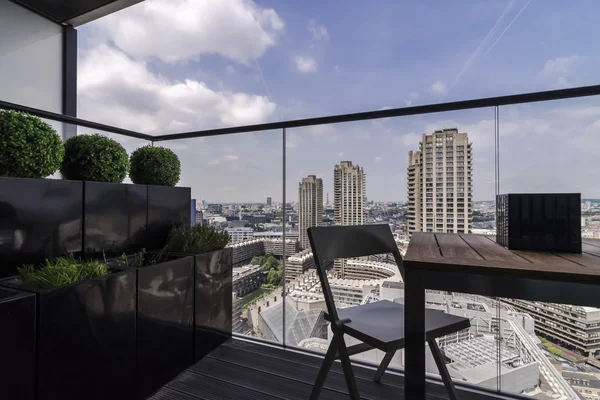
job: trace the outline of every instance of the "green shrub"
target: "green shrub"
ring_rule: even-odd
[[[167,260],[162,250],[156,254],[148,254],[144,248],[142,250],[128,257],[125,253],[118,259],[116,261],[116,265],[121,268],[132,267],[138,268],[156,264]]]
[[[548,350],[551,353],[555,355],[560,356],[562,352],[561,351],[561,350],[554,347],[548,347],[547,351]]]
[[[168,236],[167,243],[164,250],[168,252],[181,253],[192,253],[196,254],[209,252],[222,249],[229,243],[230,239],[229,234],[225,231],[219,231],[213,227],[199,225],[192,227],[181,225],[171,229]]]
[[[129,168],[129,159],[126,150],[116,141],[107,137],[97,134],[91,135],[81,135],[70,138],[65,143],[65,156],[60,168],[61,173],[65,179],[120,183],[127,175]]]
[[[172,150],[162,147],[154,147],[149,145],[140,148],[134,151],[131,156],[131,166],[130,177],[132,181],[137,184],[174,186],[179,182],[181,166],[179,158]]]
[[[98,261],[81,261],[70,254],[67,256],[58,258],[54,260],[46,260],[45,263],[37,268],[32,265],[26,265],[17,269],[20,278],[24,286],[42,289],[56,288],[77,282],[109,274],[105,263]]]
[[[0,176],[6,176],[32,178],[43,178],[53,174],[57,171],[64,156],[64,148],[61,138],[53,128],[39,118],[25,113],[9,110],[0,110]]]

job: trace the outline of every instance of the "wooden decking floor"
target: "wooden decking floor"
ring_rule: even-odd
[[[238,339],[234,339],[226,343],[199,362],[182,373],[156,393],[151,399],[156,400],[178,399],[185,400],[307,400],[318,372],[322,359],[311,355],[255,343]],[[355,365],[353,367],[362,399],[377,400],[397,400],[404,399],[404,381],[402,376],[389,373],[385,375],[380,384],[372,381],[374,370]],[[341,365],[337,361],[331,369],[320,398],[324,400],[345,400],[349,398]],[[446,399],[445,389],[442,385],[429,384],[427,389],[428,399],[435,400]],[[463,398],[490,398],[475,396],[471,393]]]

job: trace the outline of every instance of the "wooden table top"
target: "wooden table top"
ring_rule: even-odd
[[[555,280],[580,283],[600,284],[600,239],[583,239],[581,254],[522,251],[509,250],[495,242],[495,236],[489,236],[469,234],[435,233],[427,233],[417,232],[413,234],[404,259],[404,267],[408,269],[415,269],[435,271],[446,271],[492,275],[506,275],[537,279]]]

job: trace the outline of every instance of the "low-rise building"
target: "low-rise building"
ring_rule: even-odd
[[[310,269],[315,269],[315,264],[313,254],[310,249],[306,249],[295,254],[287,258],[285,266],[286,272],[286,281],[291,281],[297,278],[305,272]]]
[[[600,355],[600,308],[595,308],[553,303],[536,302],[513,299],[502,299],[507,303],[519,310],[529,314],[535,319],[535,328],[537,333],[568,348],[579,352],[585,355]]]
[[[225,230],[229,235],[231,239],[230,243],[239,243],[253,238],[254,233],[254,229],[249,227],[237,227],[235,228],[225,228]]]
[[[243,267],[234,268],[233,273],[233,282],[232,284],[233,288],[232,290],[239,298],[255,290],[259,289],[264,282],[265,276],[260,265],[248,265]]]

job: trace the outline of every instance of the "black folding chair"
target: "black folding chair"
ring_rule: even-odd
[[[336,358],[340,358],[351,400],[359,400],[360,396],[350,362],[350,356],[374,349],[384,351],[385,355],[374,375],[374,381],[379,382],[397,350],[404,348],[405,344],[404,327],[404,305],[386,300],[336,310],[323,261],[344,258],[360,257],[378,254],[392,253],[401,274],[404,278],[402,259],[389,225],[373,225],[318,227],[308,228],[308,235],[327,308],[325,319],[331,323],[333,337],[313,388],[310,399],[314,400],[318,398],[332,364]],[[435,338],[469,328],[470,324],[468,319],[451,315],[435,310],[426,310],[426,338],[429,346],[451,400],[457,399],[456,391]],[[344,340],[345,334],[364,342],[347,348]]]

